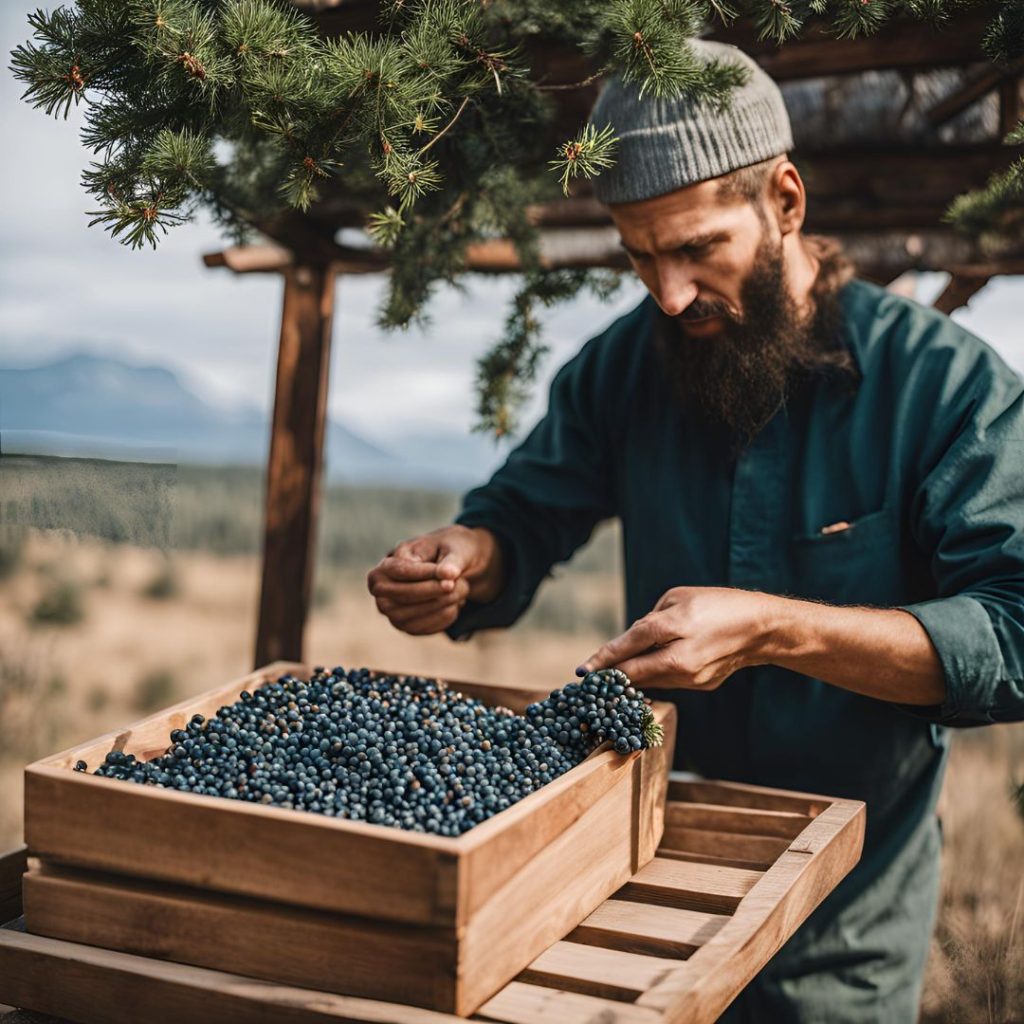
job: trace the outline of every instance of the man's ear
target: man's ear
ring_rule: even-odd
[[[775,217],[782,235],[787,235],[802,228],[806,213],[806,195],[804,185],[796,167],[788,158],[784,158],[773,168],[768,188],[767,202]]]

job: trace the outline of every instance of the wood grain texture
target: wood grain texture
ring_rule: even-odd
[[[93,1024],[304,1024],[458,1024],[463,1018],[399,1004],[337,995],[269,983],[247,977],[178,964],[17,932],[0,929],[0,996],[10,1004]]]
[[[724,808],[744,808],[754,811],[778,811],[813,817],[832,804],[833,800],[827,797],[746,784],[729,782],[714,782],[703,780],[686,781],[670,780],[668,790],[668,800],[674,803],[697,803],[714,804]]]
[[[261,589],[254,664],[258,666],[283,658],[302,660],[304,628],[312,593],[316,530],[323,456],[336,272],[329,263],[289,266],[283,269],[284,289],[266,488]]]
[[[183,727],[195,713],[208,717],[244,689],[253,690],[287,672],[308,676],[309,668],[295,662],[279,662],[121,729],[36,763],[26,769],[25,829],[28,844],[34,854],[53,862],[234,894],[268,897],[301,906],[417,924],[462,927],[505,884],[614,786],[630,787],[637,809],[645,808],[645,851],[652,855],[663,821],[663,812],[648,805],[664,800],[667,767],[662,750],[641,751],[624,758],[610,750],[597,751],[568,773],[460,837],[449,838],[166,789],[139,786],[70,770],[79,758],[95,768],[112,748],[147,759],[166,751],[170,730]],[[491,704],[502,704],[521,711],[539,692],[453,680],[446,685]],[[674,730],[675,706],[655,704],[656,716],[670,733]],[[309,886],[308,867],[312,862],[330,885]],[[640,831],[628,813],[617,820],[622,831]],[[634,765],[651,758],[653,769],[641,777]],[[187,859],[175,851],[188,848]]]
[[[24,876],[25,923],[34,934],[291,985],[434,1008],[454,1008],[456,1001],[458,942],[438,929],[384,923],[245,899],[91,873],[43,867]],[[398,964],[400,968],[382,972],[381,964]]]
[[[540,851],[470,918],[466,928],[417,927],[312,911],[282,904],[74,869],[45,862],[34,867],[25,880],[25,921],[33,933],[280,982],[359,996],[369,996],[463,1014],[470,1013],[569,931],[632,875],[632,833],[627,823],[635,801],[629,785],[613,786],[576,821]],[[581,867],[567,874],[565,865],[575,862]],[[626,827],[609,828],[617,820]]]
[[[808,826],[768,871],[749,889],[730,921],[688,960],[638,999],[639,1004],[659,1011],[667,1024],[710,1024],[858,861],[863,846],[865,811],[863,803],[845,800],[832,802]]]
[[[460,996],[456,1011],[471,1012],[569,932],[632,876],[633,842],[631,829],[609,829],[609,822],[627,821],[634,805],[632,788],[622,785],[608,791],[588,812],[531,860],[471,918],[461,939]]]
[[[22,912],[22,877],[27,869],[27,846],[21,845],[0,855],[0,923],[19,917]]]
[[[473,1019],[525,1024],[710,1024],[858,860],[863,839],[864,807],[856,802],[734,784],[702,782],[690,789],[699,807],[687,812],[675,800],[666,809],[666,818],[686,830],[704,819],[721,826],[737,808],[748,810],[726,828],[709,829],[734,837],[753,826],[752,838],[786,839],[770,830],[792,830],[792,813],[809,820],[767,871],[761,872],[669,859],[667,849],[568,934],[536,957],[523,974],[485,1002]],[[0,998],[72,1018],[76,1015],[101,1024],[143,1019],[149,1024],[179,1024],[179,1020],[299,1024],[324,1024],[328,1021],[390,1021],[396,1024],[439,1024],[459,1018],[391,1003],[289,988],[227,974],[0,930]],[[688,908],[696,889],[708,890],[697,897],[733,909]]]
[[[770,866],[789,846],[791,840],[779,837],[748,835],[694,828],[671,828],[665,831],[662,845],[665,850],[741,860],[756,864],[762,869]]]
[[[685,958],[711,939],[730,919],[727,915],[611,899],[606,901],[583,921],[568,937],[570,941],[653,956]]]
[[[746,895],[763,876],[756,871],[668,859],[659,856],[635,874],[616,897],[667,906],[718,912],[733,912]]]
[[[760,808],[724,806],[693,801],[691,802],[671,802],[666,809],[666,827],[709,830],[747,835],[773,836],[791,839],[798,835],[811,821],[812,817],[806,814]]]
[[[659,1024],[661,1017],[657,1012],[628,1003],[614,1002],[604,999],[521,982],[512,982],[482,1007],[473,1019],[502,1022],[506,1024]]]
[[[562,990],[603,997],[610,1000],[631,1001],[658,984],[666,975],[678,966],[678,960],[638,954],[563,941],[556,943],[539,956],[521,976],[519,980]]]

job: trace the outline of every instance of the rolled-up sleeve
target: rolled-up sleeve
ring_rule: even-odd
[[[932,437],[947,439],[912,497],[911,522],[917,543],[932,554],[931,567],[938,593],[934,599],[902,606],[919,620],[931,638],[944,671],[947,693],[943,705],[931,709],[901,705],[904,710],[941,725],[964,726],[1024,720],[1024,398],[1022,382],[992,354],[976,360],[968,377],[957,387],[957,400],[951,403]]]
[[[507,586],[495,601],[485,604],[469,603],[446,633],[456,640],[478,629],[510,626],[525,612],[542,580],[555,564],[566,560],[589,538],[598,522],[614,515],[609,446],[601,394],[600,335],[557,373],[550,390],[548,409],[544,417],[486,484],[467,493],[456,522],[469,527],[486,527],[497,536],[503,551]]]

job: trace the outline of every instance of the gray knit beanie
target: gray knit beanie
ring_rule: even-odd
[[[588,120],[599,130],[610,123],[619,141],[614,154],[616,162],[593,179],[594,196],[602,203],[630,202],[661,195],[788,152],[794,146],[790,122],[779,86],[747,55],[733,45],[694,39],[688,44],[700,60],[742,64],[751,71],[746,84],[733,88],[730,105],[723,109],[714,103],[683,95],[669,98],[639,97],[639,84],[624,84],[618,75],[609,80],[600,93]]]

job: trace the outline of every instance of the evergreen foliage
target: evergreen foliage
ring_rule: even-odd
[[[242,242],[285,209],[309,210],[327,181],[359,209],[372,241],[391,252],[392,274],[378,322],[388,329],[420,322],[436,283],[459,281],[469,243],[499,237],[510,238],[524,267],[524,282],[507,320],[505,337],[479,364],[481,426],[502,435],[514,428],[516,406],[534,375],[542,349],[535,310],[589,287],[602,295],[614,290],[608,273],[544,271],[527,206],[569,192],[575,179],[593,177],[614,161],[615,136],[603,126],[586,127],[556,148],[550,140],[554,86],[531,76],[529,45],[539,39],[582,47],[595,70],[581,85],[614,70],[655,98],[687,91],[724,104],[743,73],[725,64],[701,65],[686,44],[709,24],[751,14],[765,36],[782,42],[799,34],[811,17],[845,38],[873,33],[898,14],[941,22],[968,0],[737,0],[580,0],[381,0],[375,30],[324,39],[311,19],[284,0],[77,0],[75,4],[28,16],[33,38],[12,51],[11,71],[27,86],[22,98],[53,116],[67,117],[73,105],[88,104],[81,138],[97,157],[82,174],[82,184],[98,205],[91,220],[131,247],[156,246],[159,236],[205,207],[232,242]],[[983,193],[962,198],[949,215],[964,228],[998,234],[1024,193],[1024,173],[1018,163]],[[1002,0],[984,41],[988,59],[1004,64],[1024,54],[1024,0]]]

